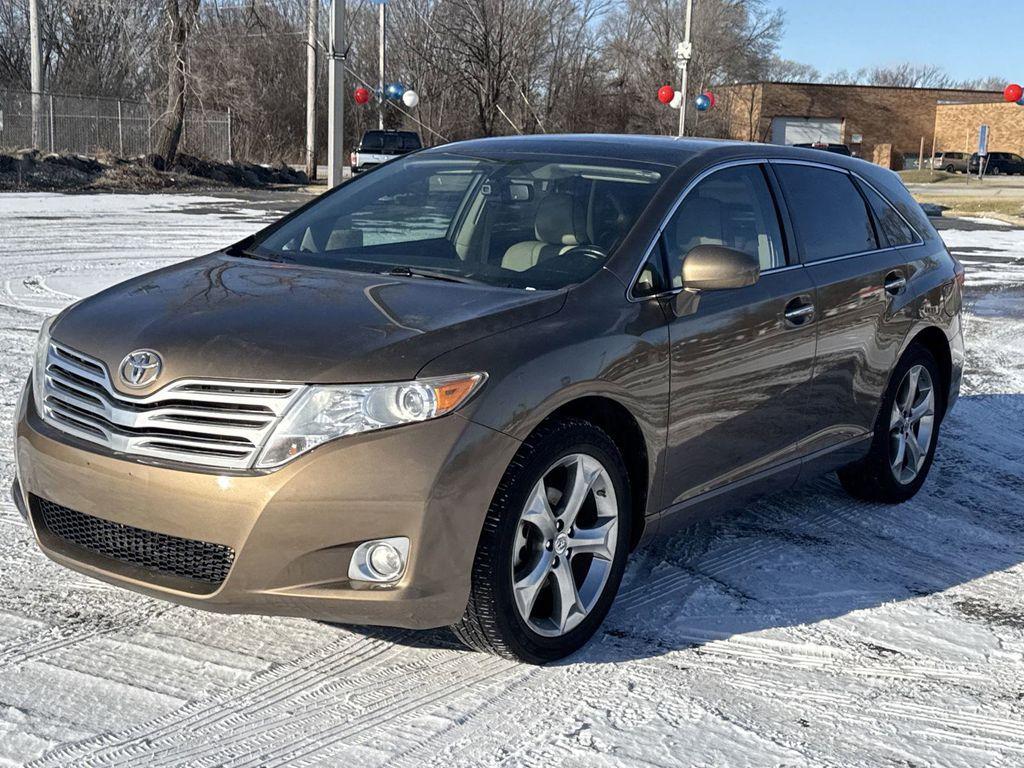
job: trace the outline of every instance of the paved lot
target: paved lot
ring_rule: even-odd
[[[210,615],[128,593],[61,569],[41,556],[12,504],[0,502],[0,765],[66,766],[458,766],[885,765],[1008,766],[1024,764],[1024,232],[985,222],[943,223],[943,236],[969,269],[968,365],[964,398],[946,423],[933,475],[915,501],[895,508],[854,502],[829,478],[763,501],[635,553],[612,615],[593,643],[568,661],[541,669],[460,650],[446,634],[343,628],[294,619]],[[30,360],[36,330],[44,315],[117,280],[236,240],[299,199],[252,197],[0,195],[0,399],[0,429],[9,434],[11,414]],[[9,486],[13,472],[9,444],[0,447],[0,481]]]

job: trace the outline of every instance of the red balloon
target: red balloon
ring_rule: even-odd
[[[1003,92],[1004,100],[1008,102],[1015,102],[1021,99],[1024,94],[1024,89],[1018,84],[1008,84]]]
[[[365,87],[359,87],[354,90],[353,96],[356,103],[361,105],[369,102],[371,94]]]
[[[704,94],[708,99],[710,103],[710,107],[714,107],[716,103],[716,98],[714,94],[710,91],[706,91]]]
[[[675,93],[674,88],[669,85],[664,85],[659,88],[657,92],[657,97],[660,102],[664,104],[670,103],[674,97]]]

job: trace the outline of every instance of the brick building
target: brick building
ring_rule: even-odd
[[[820,141],[847,144],[857,156],[889,166],[898,165],[900,155],[918,155],[923,137],[926,155],[931,153],[933,136],[937,139],[936,149],[963,149],[962,122],[972,119],[971,107],[991,107],[1002,98],[1000,92],[851,85],[764,82],[719,86],[715,91],[724,115],[728,137],[741,140],[788,144]],[[942,132],[936,137],[939,110],[952,110],[943,116]],[[944,147],[942,141],[954,142],[955,146]],[[1024,107],[1006,105],[1024,113]]]
[[[941,150],[975,152],[978,146],[979,129],[982,124],[989,125],[989,150],[1013,152],[1024,155],[1024,106],[1000,101],[999,103],[959,104],[940,104],[937,109],[935,129],[937,147]]]

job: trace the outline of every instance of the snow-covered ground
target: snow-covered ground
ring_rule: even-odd
[[[928,483],[913,501],[897,508],[856,502],[844,495],[832,477],[772,498],[635,553],[613,613],[590,646],[563,664],[535,668],[461,650],[443,633],[345,629],[304,620],[207,614],[122,591],[64,570],[42,557],[10,501],[0,501],[0,765],[66,766],[565,766],[788,765],[1012,766],[1024,762],[1024,233],[978,220],[942,232],[967,267],[971,298],[965,395],[944,427],[937,460]],[[122,278],[238,239],[295,202],[169,195],[107,196],[1,195],[0,200],[0,429],[9,434],[11,415],[43,315]],[[0,481],[8,488],[13,473],[10,446],[0,448]]]

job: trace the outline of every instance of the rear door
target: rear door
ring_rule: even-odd
[[[846,447],[856,454],[858,440],[871,432],[885,385],[909,326],[900,313],[907,301],[906,283],[912,278],[911,248],[919,239],[899,214],[874,189],[841,168],[793,161],[772,161],[772,167],[781,184],[800,245],[803,263],[817,290],[818,339],[813,388],[805,406],[814,426],[801,451],[806,456]]]
[[[739,485],[788,463],[798,466],[798,446],[812,428],[803,408],[809,394],[815,347],[814,288],[803,267],[788,258],[774,186],[763,163],[742,163],[714,170],[689,190],[664,228],[661,243],[668,261],[665,268],[675,289],[681,289],[681,262],[693,247],[703,244],[723,245],[758,257],[762,271],[756,284],[736,289],[677,293],[669,307],[671,389],[665,488],[665,505],[681,504],[696,496]],[[773,475],[781,482],[786,473]]]

